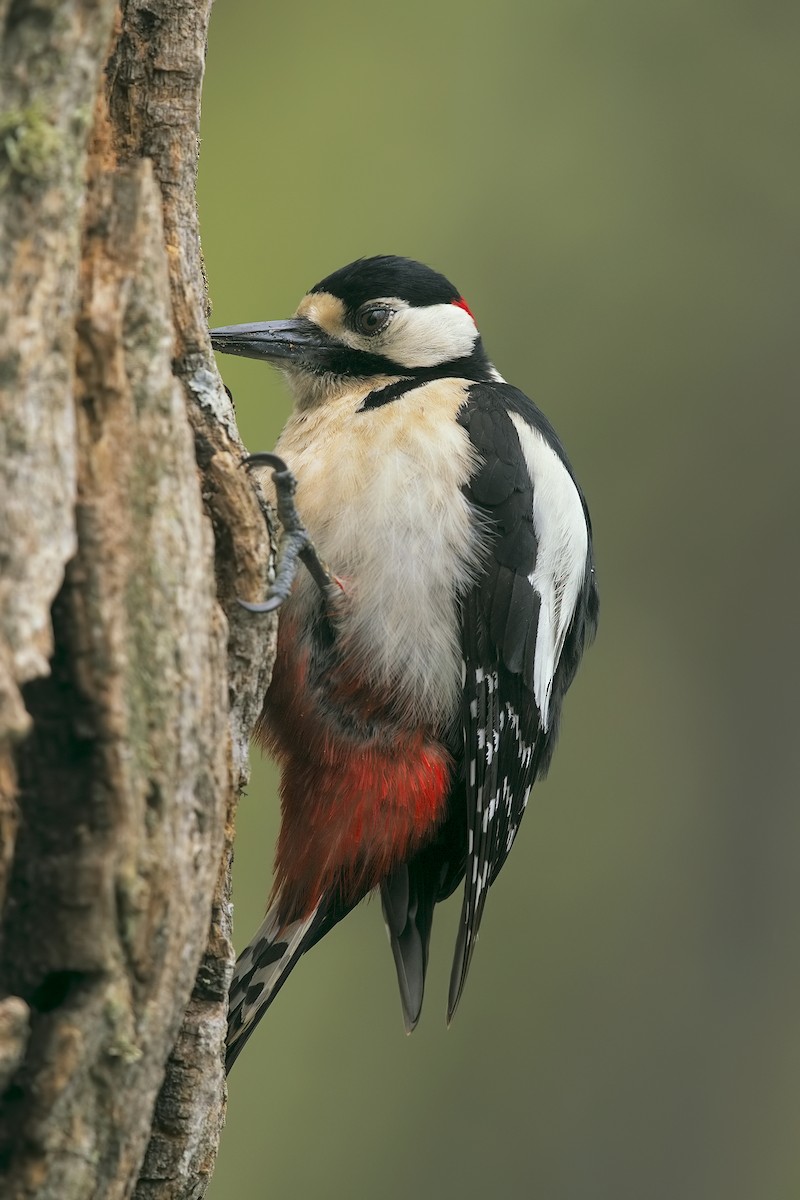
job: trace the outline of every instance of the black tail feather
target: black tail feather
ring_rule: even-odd
[[[396,967],[406,1030],[410,1034],[418,1022],[422,1006],[436,893],[425,862],[422,857],[397,868],[381,886],[382,905]]]

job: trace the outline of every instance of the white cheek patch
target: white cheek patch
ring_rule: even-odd
[[[370,341],[375,351],[408,368],[427,368],[471,355],[479,333],[473,319],[462,307],[447,303],[422,307],[406,307],[396,313],[385,333]]]
[[[343,301],[327,293],[312,293],[305,297],[295,313],[313,321],[338,342],[354,350],[385,356],[404,368],[428,368],[471,355],[479,333],[472,317],[461,305],[449,303],[411,308],[406,301],[396,297],[377,298],[371,303],[392,309],[394,314],[386,330],[375,336],[365,336],[347,326]]]

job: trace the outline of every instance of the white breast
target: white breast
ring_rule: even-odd
[[[446,722],[459,704],[461,652],[455,600],[474,576],[481,545],[461,488],[474,468],[474,455],[466,432],[455,419],[465,397],[465,385],[455,380],[436,380],[378,408],[359,412],[369,386],[292,415],[276,448],[298,476],[297,506],[323,559],[344,584],[348,602],[340,631],[367,677],[402,697],[403,705],[421,721]],[[313,583],[302,576],[290,603],[297,609],[315,600]]]
[[[534,667],[534,694],[543,727],[548,728],[549,704],[554,676],[587,569],[588,531],[581,498],[572,477],[557,454],[541,435],[517,414],[511,414],[533,484],[533,520],[537,543],[536,567],[528,579],[540,598]]]

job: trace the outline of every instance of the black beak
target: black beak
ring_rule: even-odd
[[[274,361],[279,365],[293,359],[298,365],[316,366],[326,361],[335,346],[332,340],[319,326],[304,318],[297,317],[292,319],[221,327],[210,331],[212,347],[217,351],[261,360]]]

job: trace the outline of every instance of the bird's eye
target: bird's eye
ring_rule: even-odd
[[[392,310],[385,306],[377,306],[373,305],[360,310],[355,319],[357,331],[368,336],[375,335],[386,327],[392,315]]]

